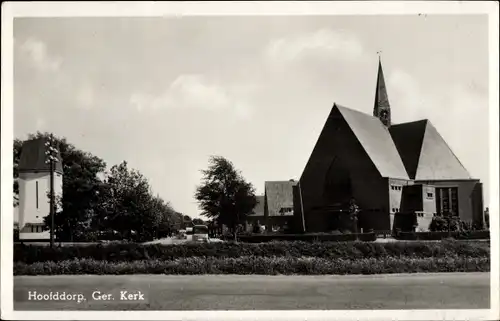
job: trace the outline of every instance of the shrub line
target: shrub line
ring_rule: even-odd
[[[440,258],[455,257],[490,258],[490,246],[488,242],[446,240],[432,243],[415,241],[405,242],[378,243],[362,242],[321,242],[313,243],[297,241],[290,242],[286,241],[255,244],[226,242],[203,244],[198,243],[170,245],[154,244],[144,245],[133,243],[102,245],[96,245],[51,248],[31,245],[14,245],[14,262],[32,263],[53,261],[58,262],[79,258],[108,261],[109,262],[128,262],[142,260],[173,260],[179,258],[204,257],[219,258],[236,258],[249,256],[260,257],[311,257],[329,259],[353,259],[404,257],[417,258]]]
[[[129,262],[112,262],[89,259],[76,259],[57,262],[38,262],[30,264],[20,262],[14,263],[14,275],[36,275],[89,274],[105,275],[118,274],[184,274],[188,275],[199,274],[244,274],[275,275],[279,274],[316,275],[378,274],[432,272],[487,272],[490,268],[490,258],[454,257],[430,258],[410,258],[406,257],[398,258],[392,257],[386,258],[342,259],[331,259],[311,257],[269,257],[243,256],[236,258],[206,258],[200,257],[180,258],[173,260],[140,260]]]

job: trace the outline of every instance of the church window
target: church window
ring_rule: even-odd
[[[37,180],[36,182],[36,207],[38,210],[39,206],[39,185]]]
[[[293,210],[293,208],[289,207],[284,207],[282,208],[281,208],[279,212],[280,212],[281,215],[286,215],[284,214],[291,213]]]
[[[458,215],[459,208],[458,205],[458,187],[446,187],[444,188],[436,188],[436,206],[438,213],[442,214],[450,212],[454,215]]]

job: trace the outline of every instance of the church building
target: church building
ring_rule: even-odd
[[[46,162],[47,140],[43,138],[28,140],[23,143],[18,167],[19,175],[18,181],[19,185],[19,220],[18,224],[20,240],[46,240],[50,239],[50,232],[44,225],[44,217],[50,214],[50,165]],[[59,151],[57,157],[59,161],[55,162],[54,171],[54,193],[56,198],[62,195],[63,183],[63,170],[61,158]]]
[[[458,216],[461,220],[475,224],[484,224],[482,183],[470,175],[430,121],[426,119],[407,123],[393,124],[391,118],[391,108],[385,84],[382,66],[379,59],[373,116],[349,108],[334,104],[308,161],[299,180],[293,187],[294,226],[299,230],[310,232],[326,232],[343,229],[349,225],[349,216],[345,210],[353,199],[360,209],[357,222],[357,231],[389,232],[399,229],[405,231],[424,231],[428,229],[433,216],[448,213]]]

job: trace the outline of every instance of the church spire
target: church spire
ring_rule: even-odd
[[[376,88],[375,101],[374,105],[373,116],[379,118],[384,125],[390,128],[391,122],[391,113],[390,106],[387,93],[381,62],[379,54],[379,59],[378,74]]]

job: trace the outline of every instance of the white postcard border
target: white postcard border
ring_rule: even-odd
[[[493,320],[499,317],[499,239],[499,155],[498,98],[499,56],[498,47],[499,29],[498,2],[489,1],[461,2],[396,1],[308,2],[238,2],[210,2],[92,2],[6,2],[2,3],[2,50],[1,73],[2,78],[1,109],[1,152],[2,158],[1,167],[2,187],[1,191],[2,207],[1,223],[2,227],[1,240],[1,315],[2,319],[41,320],[95,320],[112,319],[135,320],[197,319],[210,320],[236,319],[245,320],[266,319],[353,320],[384,320],[388,319],[411,320],[445,319],[450,320]],[[13,311],[13,251],[12,242],[13,210],[12,206],[13,166],[12,152],[13,130],[13,17],[114,17],[207,15],[382,15],[419,14],[487,14],[489,18],[489,36],[490,42],[489,61],[490,79],[489,83],[490,137],[490,208],[491,252],[491,308],[487,310],[372,310],[368,311],[346,310],[318,311],[314,310],[302,311],[87,311],[43,311],[31,312]]]

